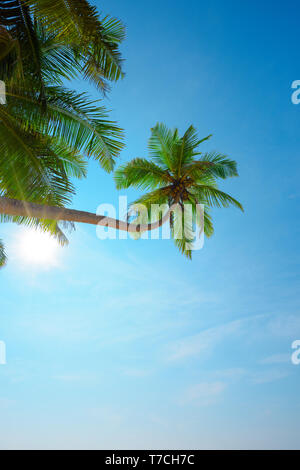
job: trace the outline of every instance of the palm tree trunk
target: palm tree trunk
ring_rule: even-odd
[[[147,224],[138,224],[130,223],[88,212],[52,206],[38,204],[4,197],[0,196],[0,213],[7,215],[14,216],[28,217],[38,219],[45,219],[74,222],[111,227],[119,230],[133,233],[149,231],[156,229],[163,225],[169,219],[172,208],[172,206],[161,219],[155,222]]]

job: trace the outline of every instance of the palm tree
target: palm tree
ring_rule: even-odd
[[[183,254],[191,259],[193,229],[195,224],[202,225],[196,206],[204,205],[204,232],[208,237],[212,235],[214,230],[209,210],[210,207],[227,207],[232,204],[243,211],[242,205],[237,200],[220,190],[217,185],[217,178],[225,179],[229,177],[238,176],[236,162],[221,154],[213,153],[202,153],[197,149],[201,143],[207,140],[212,136],[199,139],[196,130],[191,125],[181,138],[177,129],[171,131],[163,124],[158,124],[153,128],[149,142],[150,159],[136,158],[117,169],[115,173],[115,181],[118,189],[133,187],[150,191],[135,201],[131,206],[134,210],[141,204],[146,207],[147,211],[142,213],[135,222],[145,222],[145,213],[150,223],[157,215],[157,205],[167,204],[168,208],[175,206],[176,210],[164,215],[164,220],[170,219],[171,233],[175,243]],[[191,211],[185,210],[190,207]],[[184,232],[181,227],[185,227]]]
[[[197,216],[197,205],[201,204],[205,205],[204,214],[204,231],[207,236],[211,236],[214,230],[211,216],[209,212],[210,207],[227,207],[232,204],[243,211],[242,205],[234,198],[217,188],[217,178],[225,179],[229,177],[238,176],[236,162],[223,155],[214,153],[202,153],[198,151],[198,146],[212,136],[199,140],[196,130],[191,126],[181,138],[176,128],[173,132],[162,124],[158,124],[153,128],[149,143],[150,159],[137,158],[118,168],[115,174],[115,181],[118,189],[133,187],[141,189],[150,189],[150,192],[136,200],[132,205],[134,209],[141,204],[147,208],[147,221],[138,218],[134,223],[126,222],[91,213],[58,207],[38,204],[7,198],[0,198],[0,213],[23,217],[27,216],[41,220],[46,219],[106,226],[136,234],[156,229],[166,222],[170,222],[173,238],[180,251],[190,258],[192,254],[192,241],[189,236],[195,223],[199,223]],[[166,204],[168,208],[164,214],[153,220],[152,204]],[[184,218],[182,225],[189,228],[183,232],[183,237],[178,237],[176,231],[176,217]],[[192,219],[189,215],[189,211],[182,211],[172,213],[172,207],[178,205],[183,208],[189,204],[192,208]]]
[[[0,40],[1,48],[0,59],[2,63],[0,68],[0,72],[13,73],[20,79],[24,71],[28,76],[28,71],[40,81],[40,92],[43,97],[42,68],[39,51],[39,44],[35,33],[34,22],[38,21],[49,36],[55,36],[57,47],[64,48],[60,58],[64,60],[65,51],[71,59],[72,68],[89,80],[100,89],[105,90],[108,86],[108,81],[115,81],[123,76],[122,63],[119,47],[125,36],[125,30],[123,24],[117,19],[107,16],[101,18],[95,7],[91,6],[89,2],[84,0],[0,0]]]
[[[122,147],[122,131],[108,119],[105,109],[89,99],[86,94],[79,94],[66,88],[63,81],[80,75],[89,80],[104,92],[108,89],[108,81],[119,79],[122,75],[119,45],[124,37],[124,29],[120,21],[107,17],[100,20],[94,7],[84,0],[0,0],[0,75],[7,85],[7,105],[0,107],[0,220],[36,224],[56,234],[62,242],[66,240],[58,225],[60,221],[106,225],[135,233],[152,230],[169,220],[173,237],[182,252],[191,257],[190,236],[179,239],[176,232],[176,220],[179,216],[168,211],[153,222],[151,203],[163,203],[184,205],[191,204],[195,215],[197,204],[205,204],[205,232],[209,237],[213,231],[212,221],[208,210],[209,206],[227,206],[232,204],[242,209],[240,203],[217,188],[216,179],[237,176],[236,163],[221,155],[205,154],[195,161],[198,145],[206,139],[198,140],[193,126],[180,138],[176,129],[173,133],[163,125],[158,125],[153,129],[149,145],[151,160],[136,159],[119,168],[115,176],[118,188],[138,187],[152,191],[135,202],[144,204],[149,210],[148,222],[134,224],[65,208],[75,190],[70,178],[86,176],[86,156],[95,157],[106,171],[112,171],[117,157]],[[4,247],[0,241],[0,266],[5,263]],[[188,225],[191,229],[194,221],[182,214]]]
[[[107,88],[106,83],[109,79],[118,79],[121,73],[117,50],[123,28],[116,20],[107,20],[102,25],[94,14],[93,19],[102,29],[102,56],[99,49],[94,59],[99,59],[92,75],[84,67],[84,60],[87,56],[87,51],[80,52],[83,45],[78,38],[71,43],[62,37],[58,38],[57,30],[44,27],[33,17],[26,2],[14,0],[0,2],[0,43],[2,47],[0,54],[0,74],[6,85],[7,105],[0,105],[0,198],[6,207],[11,197],[17,200],[62,207],[69,203],[74,192],[74,187],[71,181],[72,177],[81,178],[86,175],[86,157],[96,158],[105,171],[111,172],[114,168],[115,160],[123,146],[121,129],[109,119],[105,108],[98,103],[89,99],[87,94],[74,92],[64,86],[64,81],[83,73],[85,78],[91,79],[103,89]],[[56,220],[46,216],[40,219],[33,219],[28,211],[22,214],[7,211],[0,214],[0,221],[10,221],[38,225],[56,235],[62,244],[67,242]],[[0,266],[5,263],[4,245],[0,242]],[[92,48],[88,59],[92,61]]]
[[[39,20],[48,33],[55,31],[59,40],[73,48],[76,58],[81,65],[85,78],[87,78],[94,84],[101,89],[107,84],[104,80],[115,81],[123,76],[122,67],[122,60],[118,45],[125,39],[125,30],[123,25],[118,19],[108,16],[100,17],[95,6],[91,6],[87,0],[44,0],[23,0],[23,3],[29,6],[31,12],[35,18]]]

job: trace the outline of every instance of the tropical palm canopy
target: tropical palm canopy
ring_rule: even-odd
[[[198,148],[201,143],[207,140],[212,136],[199,139],[193,126],[189,127],[183,136],[179,136],[178,129],[170,130],[163,124],[157,124],[151,131],[151,136],[149,140],[149,147],[150,159],[136,158],[118,168],[115,173],[115,181],[118,189],[133,187],[150,191],[135,201],[132,205],[133,210],[141,205],[147,207],[146,216],[149,222],[153,221],[153,207],[157,216],[156,205],[166,204],[170,207],[175,204],[183,209],[172,213],[170,217],[171,233],[175,243],[183,254],[191,259],[192,253],[192,243],[193,225],[201,223],[197,214],[197,205],[204,205],[204,232],[208,237],[213,234],[213,228],[212,219],[209,211],[210,207],[227,207],[231,205],[243,210],[242,205],[235,199],[218,188],[216,180],[238,176],[236,162],[221,154],[213,153],[201,153]],[[135,221],[145,222],[145,212]],[[177,227],[185,227],[179,235]],[[192,211],[184,210],[187,206],[191,207]],[[176,218],[181,218],[180,223],[176,223]]]
[[[78,222],[109,225],[117,229],[139,233],[159,227],[166,221],[166,214],[157,216],[157,221],[153,222],[152,204],[176,204],[185,209],[188,204],[192,208],[191,212],[171,212],[169,220],[172,237],[181,251],[191,258],[192,248],[191,244],[194,224],[199,224],[198,205],[204,204],[204,232],[208,237],[214,232],[209,210],[211,206],[226,207],[231,204],[242,210],[241,203],[217,188],[217,180],[237,175],[236,163],[223,155],[198,152],[198,146],[209,137],[199,140],[194,128],[190,127],[181,138],[177,129],[172,131],[160,123],[154,128],[149,142],[150,160],[137,158],[119,168],[114,175],[118,189],[132,186],[150,191],[135,202],[147,207],[147,217],[136,221],[134,228],[130,223],[65,208],[74,193],[73,178],[83,178],[86,174],[86,157],[94,157],[105,171],[112,172],[123,145],[123,133],[116,123],[111,121],[105,108],[97,101],[91,100],[87,94],[70,90],[66,85],[68,80],[78,77],[89,81],[105,94],[109,88],[109,82],[118,80],[123,74],[119,46],[124,38],[124,27],[119,20],[109,17],[100,17],[87,0],[0,0],[0,79],[6,84],[6,104],[0,106],[0,221],[11,221],[39,226],[57,236],[62,244],[67,241],[58,224],[62,221],[69,223]],[[0,267],[6,263],[4,246],[0,239]],[[182,236],[178,236],[178,218],[187,227]]]
[[[89,80],[105,93],[111,80],[118,80],[122,75],[119,45],[124,37],[124,27],[117,19],[107,17],[100,19],[94,7],[84,0],[59,0],[43,1],[1,0],[0,5],[0,78],[6,84],[6,105],[0,105],[0,198],[10,198],[61,207],[69,203],[74,192],[72,179],[84,177],[86,173],[86,157],[95,157],[105,171],[111,172],[122,147],[122,130],[108,118],[107,110],[98,102],[90,99],[87,94],[74,91],[66,87],[66,80],[79,77]],[[67,241],[57,222],[46,218],[41,219],[5,214],[0,220],[39,225],[57,236],[62,243]],[[0,265],[4,265],[6,259],[3,244],[0,242]]]

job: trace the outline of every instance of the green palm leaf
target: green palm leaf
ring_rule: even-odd
[[[213,177],[225,179],[231,177],[238,176],[237,167],[236,162],[230,159],[225,155],[220,154],[216,153],[204,153],[201,158],[196,161],[195,160],[189,164],[184,165],[182,172],[183,174],[192,178],[196,181],[202,178],[204,173],[212,175]]]
[[[172,169],[173,153],[175,148],[178,141],[178,130],[176,129],[173,131],[169,130],[164,124],[158,123],[155,127],[151,129],[151,136],[148,145],[150,157],[151,158],[165,169]]]
[[[6,263],[7,260],[5,251],[4,246],[2,242],[2,240],[0,240],[0,268],[4,267]]]
[[[193,162],[193,158],[196,154],[195,151],[200,144],[205,141],[210,139],[211,135],[199,140],[198,135],[196,129],[192,126],[190,126],[185,133],[181,139],[179,139],[177,147],[175,154],[175,165],[177,169],[177,173],[178,177],[181,175],[182,169],[185,166]]]
[[[218,208],[222,207],[226,208],[232,205],[243,211],[244,211],[243,207],[240,202],[235,199],[226,193],[221,191],[214,187],[210,186],[202,185],[198,184],[192,188],[192,192],[202,201],[205,201],[208,206],[213,207],[218,207]]]
[[[162,212],[157,210],[157,206],[166,204],[170,207],[175,205],[176,209],[171,212],[170,222],[171,234],[175,244],[184,255],[191,259],[197,241],[195,235],[204,230],[205,235],[210,237],[214,231],[211,215],[209,211],[209,207],[227,207],[231,205],[243,210],[242,205],[233,197],[218,189],[217,180],[238,175],[236,162],[222,154],[212,153],[201,153],[198,148],[200,144],[208,140],[211,136],[200,139],[194,127],[190,126],[181,138],[176,128],[173,132],[163,124],[157,124],[151,131],[149,142],[149,150],[150,160],[142,159],[135,159],[121,166],[115,173],[115,181],[118,189],[133,187],[150,191],[136,200],[130,208],[134,208],[136,204],[145,206],[146,212],[142,211],[135,222],[144,224],[146,215],[149,222],[162,219]],[[204,205],[204,211],[200,212],[201,205]]]
[[[85,94],[79,94],[68,89],[63,85],[67,79],[81,76],[91,81],[104,91],[108,89],[108,80],[116,80],[122,76],[119,46],[124,37],[124,27],[119,21],[108,17],[100,19],[95,9],[86,1],[48,1],[28,2],[24,0],[2,0],[0,7],[0,77],[6,82],[7,104],[0,107],[0,196],[60,207],[69,204],[75,191],[72,179],[86,176],[86,157],[97,159],[104,170],[111,171],[123,146],[123,132],[108,116],[106,109],[97,101],[93,101]],[[11,221],[41,228],[53,234],[64,244],[67,240],[59,224],[45,217],[38,220],[27,217],[1,216],[1,221]]]
[[[117,189],[126,188],[133,186],[142,189],[155,189],[163,184],[167,184],[171,182],[171,178],[166,171],[153,162],[146,159],[137,158],[118,168],[115,173],[115,180]]]
[[[59,41],[65,43],[73,49],[76,57],[82,65],[82,71],[85,77],[102,90],[104,84],[103,79],[114,81],[122,77],[122,61],[119,49],[119,44],[124,40],[125,34],[124,26],[119,20],[109,17],[100,18],[95,7],[91,6],[89,2],[85,0],[27,0],[26,4],[30,6],[30,10],[41,23],[46,31],[50,33],[55,31]]]

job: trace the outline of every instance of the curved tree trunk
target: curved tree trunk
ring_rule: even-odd
[[[162,226],[169,219],[173,206],[167,211],[161,219],[155,222],[147,224],[138,224],[130,223],[88,212],[69,209],[52,206],[44,205],[3,197],[0,196],[0,213],[7,215],[14,216],[28,217],[38,219],[45,219],[74,222],[111,227],[123,231],[134,233],[144,232],[154,230]]]

